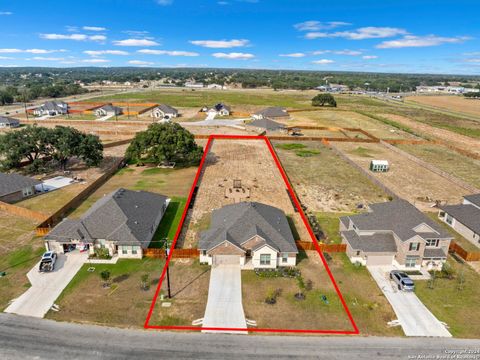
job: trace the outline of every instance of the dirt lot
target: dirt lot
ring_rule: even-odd
[[[285,142],[274,142],[275,149],[296,192],[303,204],[313,211],[336,212],[350,212],[355,210],[358,204],[364,204],[384,201],[387,197],[383,190],[374,185],[369,179],[330,149],[317,142],[305,142],[309,149],[316,150],[320,153],[310,157],[302,157],[297,155],[295,151],[281,149]]]
[[[462,135],[451,131],[428,125],[424,123],[418,122],[403,116],[391,114],[381,114],[379,115],[402,124],[414,130],[422,133],[429,137],[437,138],[465,150],[480,154],[480,141],[477,139]]]
[[[425,105],[440,108],[445,110],[450,111],[478,116],[480,117],[480,101],[473,99],[468,99],[462,96],[415,96],[413,97],[407,97],[406,100]]]
[[[462,196],[467,194],[466,190],[454,184],[448,180],[424,168],[401,155],[387,148],[380,144],[362,144],[363,151],[359,154],[358,149],[358,144],[350,143],[336,143],[334,146],[344,152],[351,159],[364,168],[368,169],[372,159],[377,159],[388,160],[390,164],[390,170],[385,173],[372,173],[375,177],[399,196],[409,201],[414,204],[420,209],[424,211],[432,211],[431,206],[435,200],[439,200],[446,201],[451,204],[461,202]]]
[[[185,235],[180,238],[177,247],[195,247],[198,240],[199,231],[208,227],[209,217],[212,210],[220,208],[225,205],[234,203],[235,199],[225,196],[236,193],[233,189],[233,180],[241,180],[242,191],[236,201],[255,201],[271,205],[282,209],[285,213],[293,218],[300,237],[308,242],[309,237],[306,229],[300,219],[300,215],[296,213],[288,195],[286,186],[264,141],[260,140],[214,140],[206,160],[199,183],[199,189],[193,210],[189,213]]]

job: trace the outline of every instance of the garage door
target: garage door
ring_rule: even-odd
[[[237,265],[235,264],[240,264],[240,257],[237,255],[214,255],[213,258],[213,265],[228,264],[232,264]]]
[[[369,255],[367,258],[367,265],[371,266],[380,265],[392,265],[393,259],[393,255]]]

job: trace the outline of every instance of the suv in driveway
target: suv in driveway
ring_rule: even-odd
[[[390,279],[394,281],[397,285],[399,290],[408,291],[414,291],[415,286],[413,280],[404,272],[396,270],[394,270],[390,272]]]
[[[39,266],[39,271],[42,272],[49,272],[54,270],[55,264],[57,259],[57,255],[55,252],[49,251],[44,253],[41,259]]]

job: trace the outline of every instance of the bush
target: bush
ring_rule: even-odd
[[[95,253],[95,257],[99,259],[104,259],[108,260],[112,258],[111,257],[107,248],[95,248],[94,253]]]
[[[281,289],[275,289],[277,290],[270,289],[267,293],[267,295],[265,299],[265,303],[272,305],[276,303],[277,302],[277,298],[279,297],[281,293]]]
[[[100,273],[101,278],[105,281],[104,282],[108,283],[108,282],[110,279],[111,274],[109,270],[105,270]]]

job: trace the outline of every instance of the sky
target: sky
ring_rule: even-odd
[[[311,0],[88,0],[75,1],[0,0],[0,66],[43,66],[56,67],[101,66],[196,67],[342,71],[465,74],[480,74],[480,0],[435,1],[429,0],[337,0],[333,1]]]

